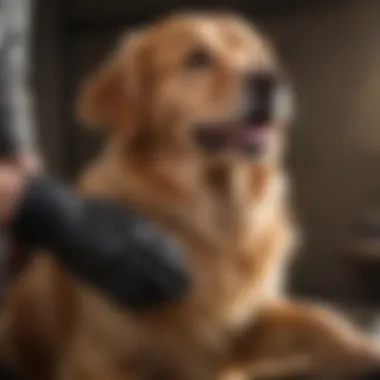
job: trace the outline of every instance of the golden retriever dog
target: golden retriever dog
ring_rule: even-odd
[[[290,120],[289,86],[269,42],[254,27],[240,17],[226,13],[196,12],[174,15],[127,35],[99,69],[87,79],[79,96],[78,113],[84,122],[104,128],[108,140],[104,150],[86,171],[80,183],[80,193],[112,198],[134,207],[180,241],[186,249],[188,267],[193,279],[190,290],[179,302],[139,313],[122,309],[100,292],[67,274],[48,253],[38,253],[12,287],[5,316],[6,359],[29,379],[80,380],[238,380],[311,371],[327,374],[359,373],[377,368],[380,362],[380,348],[371,339],[329,308],[312,303],[289,299],[284,292],[284,282],[297,240],[295,224],[292,219],[287,176],[282,166],[287,125]]]

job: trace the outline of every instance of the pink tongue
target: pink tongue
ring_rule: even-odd
[[[270,133],[269,129],[264,126],[245,126],[243,130],[240,133],[240,139],[244,141],[257,144],[261,144],[266,142],[268,138]]]

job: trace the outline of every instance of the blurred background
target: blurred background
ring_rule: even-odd
[[[259,24],[272,37],[293,80],[298,98],[298,118],[291,133],[291,146],[289,154],[289,167],[294,181],[295,201],[300,221],[305,233],[305,240],[291,277],[291,290],[301,295],[310,295],[361,308],[376,309],[380,298],[380,24],[380,0],[366,0],[325,1],[319,0],[237,0],[201,1],[159,0],[39,0],[35,12],[35,34],[33,84],[35,89],[39,130],[38,135],[42,150],[53,173],[70,180],[75,178],[84,162],[96,152],[100,140],[83,129],[74,121],[73,112],[76,88],[81,77],[97,65],[122,31],[176,9],[191,8],[228,8],[238,10]]]

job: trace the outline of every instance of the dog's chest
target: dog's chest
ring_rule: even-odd
[[[214,208],[205,209],[205,221],[208,215],[223,215],[230,218],[233,222],[223,224],[221,230],[216,230],[217,243],[211,240],[209,245],[203,244],[205,239],[196,240],[197,231],[192,235],[187,229],[186,223],[174,233],[186,246],[193,279],[193,288],[187,302],[180,306],[192,318],[185,318],[190,325],[186,327],[197,339],[204,340],[204,345],[220,347],[226,340],[225,334],[240,328],[255,316],[262,304],[278,296],[282,291],[284,277],[293,239],[293,228],[284,215],[283,201],[283,189],[281,178],[275,178],[268,182],[264,197],[258,203],[256,199],[248,200],[240,212],[234,214],[234,206],[230,215],[228,210],[219,210],[221,203],[214,203]]]
[[[98,320],[95,330],[102,331],[102,345],[121,356],[128,362],[131,357],[141,358],[144,362],[137,370],[139,380],[171,379],[173,375],[176,380],[193,380],[211,379],[215,366],[222,361],[229,349],[230,343],[237,331],[241,332],[245,325],[253,320],[263,304],[277,295],[281,291],[284,268],[288,258],[288,232],[280,214],[281,188],[275,182],[258,207],[255,202],[243,204],[238,213],[229,214],[229,209],[221,210],[219,202],[210,208],[202,207],[183,207],[176,209],[169,205],[163,208],[170,210],[171,214],[167,218],[156,204],[163,204],[163,197],[150,199],[146,208],[147,214],[182,241],[187,249],[190,268],[193,276],[193,286],[189,294],[179,303],[151,313],[146,320],[117,317],[113,310],[105,310],[102,300],[96,309],[104,314],[101,318],[87,306],[86,312],[91,320]],[[211,223],[214,227],[215,218],[210,216],[239,216],[222,225],[225,230],[209,229]],[[232,213],[237,209],[233,204],[229,204]],[[216,240],[210,239],[210,232],[216,232],[213,236]],[[160,213],[152,212],[156,208]],[[106,324],[109,329],[102,329]],[[182,223],[172,223],[177,220]]]
[[[295,240],[294,228],[285,212],[282,183],[281,179],[277,178],[270,183],[264,197],[259,202],[255,200],[247,201],[235,221],[235,227],[232,223],[232,230],[227,229],[223,238],[225,242],[214,251],[206,251],[201,254],[202,259],[194,265],[194,273],[198,274],[199,294],[205,298],[207,293],[213,309],[218,311],[218,315],[226,326],[238,327],[242,325],[260,309],[260,305],[278,296],[282,291],[288,262],[291,257],[292,247]]]

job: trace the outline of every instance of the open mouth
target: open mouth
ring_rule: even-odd
[[[237,153],[249,156],[259,156],[267,153],[270,148],[276,129],[273,124],[286,122],[292,113],[292,94],[289,86],[276,72],[267,71],[251,73],[247,81],[247,104],[249,108],[245,111],[245,115],[228,122],[222,122],[202,124],[198,125],[196,129],[195,138],[198,145],[206,152],[223,154],[231,151]]]
[[[224,153],[228,151],[232,151],[247,155],[259,155],[265,153],[269,146],[271,138],[272,129],[270,124],[261,122],[253,123],[236,122],[234,123],[202,126],[198,128],[195,134],[196,142],[201,148],[210,153]]]

